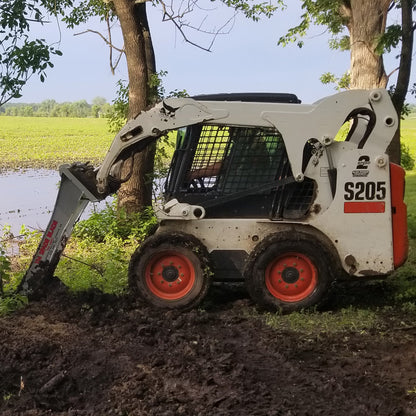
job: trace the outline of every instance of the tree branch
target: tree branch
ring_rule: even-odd
[[[219,35],[227,34],[232,30],[223,30],[235,20],[236,12],[217,30],[204,30],[203,26],[206,20],[206,17],[203,18],[199,26],[193,26],[184,20],[185,16],[193,11],[195,6],[196,7],[200,8],[195,0],[189,0],[185,5],[185,0],[182,1],[176,13],[175,14],[172,5],[168,8],[165,1],[161,0],[159,4],[161,5],[163,13],[162,21],[171,21],[179,32],[184,40],[188,43],[200,49],[210,52],[213,45],[216,39]],[[189,39],[189,38],[185,32],[184,28],[192,30],[212,36],[211,42],[209,43],[208,47],[203,46],[200,44]]]
[[[110,69],[113,76],[115,74],[115,70],[120,62],[121,58],[125,52],[124,47],[120,49],[113,44],[112,40],[110,20],[107,15],[105,18],[107,26],[108,36],[108,40],[101,32],[90,29],[85,30],[85,31],[74,34],[76,36],[84,34],[89,32],[97,35],[108,45],[109,49],[109,61]],[[120,53],[114,64],[113,62],[113,50],[114,50]]]
[[[387,79],[388,81],[390,77],[401,68],[399,67],[398,67],[394,69],[387,75]]]
[[[124,53],[124,48],[121,49],[111,44],[109,40],[107,40],[107,38],[99,32],[91,29],[84,30],[86,31],[75,33],[74,36],[76,36],[81,35],[90,32],[88,33],[93,33],[97,35],[102,39],[104,40],[104,41],[107,45],[121,53]]]

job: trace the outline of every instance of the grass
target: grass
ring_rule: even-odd
[[[73,292],[79,292],[94,288],[106,293],[121,294],[127,290],[127,271],[130,258],[139,243],[137,238],[132,237],[126,240],[119,237],[109,235],[102,241],[96,241],[90,238],[86,239],[72,236],[59,262],[54,274]],[[9,282],[5,286],[7,290],[9,286],[15,286],[21,279],[25,270],[27,270],[42,236],[41,231],[28,232],[28,237],[19,244],[19,257],[14,260],[14,270],[10,275]],[[0,317],[2,313],[0,301]]]
[[[401,139],[404,143],[408,147],[411,154],[416,159],[416,113],[412,113],[411,115],[404,120],[401,121]]]
[[[354,332],[363,333],[378,327],[381,325],[381,320],[377,310],[366,309],[362,309],[350,306],[337,311],[313,312],[295,312],[289,315],[282,315],[267,313],[263,318],[268,326],[278,329],[284,329],[305,334],[321,334],[345,332]]]
[[[416,239],[416,170],[406,172],[406,182],[405,201],[407,205],[408,209],[408,231],[410,239]]]
[[[84,162],[89,161],[95,165],[99,164],[104,157],[114,136],[113,134],[108,132],[107,120],[95,118],[61,118],[39,117],[13,117],[1,116],[0,121],[0,169],[37,168],[43,168],[56,169],[60,164],[78,161]]]

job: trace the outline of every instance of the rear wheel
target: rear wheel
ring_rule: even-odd
[[[282,241],[272,241],[268,244],[264,244],[255,252],[246,272],[246,280],[249,293],[255,302],[268,309],[279,310],[285,312],[299,310],[320,304],[324,299],[327,293],[332,279],[325,261],[326,255],[320,244],[302,240],[284,240]]]
[[[210,283],[210,270],[207,251],[199,241],[190,235],[169,233],[156,235],[148,239],[133,255],[129,267],[129,282],[131,289],[150,305],[160,308],[171,309],[190,309],[196,306],[202,301],[208,290]]]

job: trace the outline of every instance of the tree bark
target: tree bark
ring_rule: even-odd
[[[344,1],[341,10],[342,15],[346,18],[348,28],[350,35],[350,50],[351,54],[350,77],[350,85],[352,89],[361,89],[386,88],[388,80],[384,67],[382,55],[376,53],[378,38],[385,33],[387,16],[391,0],[353,0],[349,1]],[[399,121],[395,135],[387,151],[391,161],[400,164],[400,123]],[[400,105],[394,105],[399,116],[403,102]],[[406,2],[410,4],[412,0],[403,0],[403,4]],[[404,80],[402,88],[406,83],[406,92],[408,83]]]
[[[146,3],[136,3],[131,0],[113,0],[114,8],[119,19],[123,35],[125,48],[129,80],[129,106],[128,119],[134,118],[150,104],[153,96],[149,84],[150,75],[156,71],[155,58],[146,12]],[[151,176],[153,172],[154,164],[155,146],[153,145],[142,152],[131,157],[125,164],[123,168],[123,176],[127,177],[131,173],[130,179],[119,188],[118,195],[118,207],[125,209],[127,213],[137,212],[152,204],[152,191]]]
[[[376,52],[378,37],[385,32],[387,15],[390,3],[390,0],[352,0],[344,3],[344,7],[349,13],[347,25],[350,35],[351,64],[350,68],[351,88],[358,89],[385,88],[387,84],[387,78],[384,67],[382,56]]]

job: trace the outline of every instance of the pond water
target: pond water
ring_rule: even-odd
[[[4,225],[11,225],[11,232],[15,235],[19,235],[22,224],[31,229],[45,229],[50,218],[57,196],[60,178],[59,172],[54,170],[29,170],[15,172],[9,171],[0,173],[0,235],[2,234]],[[90,204],[81,218],[85,218],[95,209],[101,209],[105,207],[106,202],[103,201],[98,204]]]

